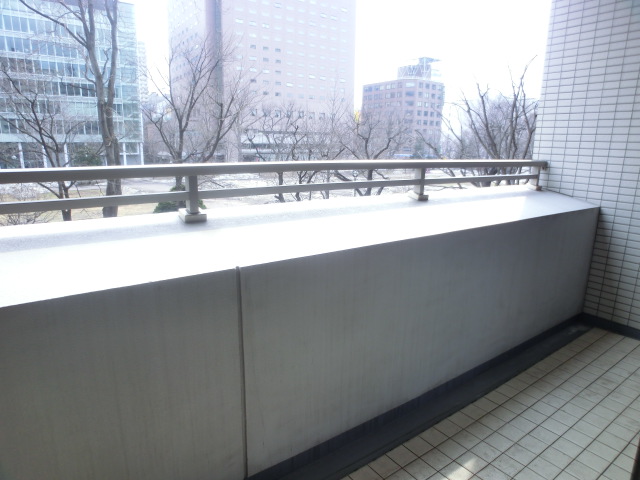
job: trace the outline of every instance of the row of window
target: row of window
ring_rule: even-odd
[[[347,58],[343,57],[337,58],[332,56],[328,57],[322,54],[318,55],[312,53],[306,54],[305,52],[299,51],[297,54],[298,57],[307,57],[313,61],[317,58],[321,61],[329,60],[329,62],[333,64],[338,63],[347,63]],[[306,68],[315,69],[316,65],[313,63],[306,63],[298,62],[296,66]],[[257,55],[248,55],[248,61],[257,61],[258,59]],[[295,51],[286,49],[285,53],[292,56],[297,55]],[[263,64],[270,62],[270,57],[262,57]],[[242,60],[244,57],[241,53],[235,56],[237,60]],[[292,66],[294,65],[292,60],[286,60],[285,64]],[[275,59],[275,64],[282,64],[282,59]],[[339,71],[346,71],[346,67],[341,65]],[[249,46],[253,51],[257,47],[253,44]],[[282,53],[281,48],[276,48],[276,53]],[[324,70],[325,66],[321,63],[319,69]],[[268,50],[268,47],[263,47],[263,51]]]
[[[318,4],[322,7],[329,8],[328,3],[323,1],[319,2],[316,0],[308,0],[308,3],[312,5],[316,5]],[[273,6],[277,8],[283,8],[282,2],[274,1]],[[261,0],[262,5],[269,5],[272,3],[268,0]],[[339,9],[335,5],[331,5],[330,8],[334,10]],[[340,8],[340,12],[347,12],[347,8]],[[294,7],[287,5],[286,8],[288,10],[292,10]],[[248,0],[252,3],[257,3],[257,0]],[[301,3],[305,3],[307,0],[297,0]]]
[[[363,90],[366,92],[395,89],[397,88],[400,89],[405,87],[408,88],[415,88],[417,83],[413,81],[407,82],[399,81],[401,82],[373,85],[366,85]],[[431,84],[427,82],[418,82],[418,88],[421,88],[435,90],[444,90],[444,85],[435,83]]]
[[[308,25],[311,27],[318,27],[322,29],[328,29],[332,31],[338,31],[338,27],[332,25],[328,25],[324,23],[318,23],[313,20],[306,21],[302,18],[296,19],[293,17],[287,16],[283,18],[282,16],[277,14],[272,17],[276,20],[284,20],[288,22],[301,24],[302,25]],[[256,26],[260,25],[264,28],[271,28],[270,23],[256,20],[248,20],[244,18],[236,17],[234,22],[238,24],[243,24],[246,22],[250,26]],[[282,30],[283,27],[277,23],[272,27],[277,30]],[[347,33],[347,28],[340,28],[340,33]],[[346,22],[346,19],[341,19],[345,22]]]
[[[329,83],[336,83],[336,79],[338,83],[346,83],[346,79],[339,77],[337,79],[334,77],[328,77],[321,75],[317,76],[313,74],[306,74],[307,78],[314,80],[318,79],[322,81],[329,81]],[[251,72],[257,73],[258,69],[254,67],[249,67],[248,69],[242,66],[236,66],[236,70],[239,71],[247,70]],[[272,70],[266,69],[262,69],[261,72],[263,74],[270,74]],[[274,70],[275,75],[282,75],[282,70]],[[305,78],[305,74],[299,73],[295,75],[299,78]],[[286,76],[293,76],[293,72],[286,72]],[[251,83],[256,83],[256,78],[251,79]],[[291,84],[287,83],[287,86],[294,86]],[[276,81],[276,85],[280,85],[280,83]]]
[[[295,75],[299,78],[304,78],[306,77],[311,80],[320,79],[318,80],[325,81],[327,80],[331,83],[335,83],[336,79],[335,77],[327,77],[323,75],[316,76],[315,74],[309,74],[299,73]],[[257,68],[251,66],[248,70],[252,72],[257,72]],[[338,79],[339,83],[346,83],[346,79],[339,77]],[[282,75],[282,70],[274,70],[275,75]],[[263,69],[262,72],[264,74],[269,74],[271,71],[268,69]],[[286,76],[293,76],[293,72],[286,72]],[[263,80],[262,84],[269,84],[269,80]],[[251,83],[256,83],[257,80],[255,79],[251,79]],[[277,85],[281,85],[281,81],[276,81],[275,84]],[[239,66],[238,65],[237,70],[243,70],[243,67]],[[287,82],[287,86],[293,86],[293,85]]]
[[[14,31],[32,34],[49,35],[59,38],[70,38],[69,31],[50,21],[43,19],[28,18],[4,14],[0,16],[0,29],[8,31]],[[110,43],[110,34],[108,29],[97,28],[97,38],[99,43],[107,44]],[[79,25],[69,25],[69,29],[76,35],[84,35],[83,28]]]
[[[53,57],[59,57],[67,59],[83,59],[82,50],[75,45],[31,38],[25,38],[0,35],[0,51],[41,55],[45,55]],[[137,60],[135,52],[130,49],[121,48],[121,63],[136,63]],[[103,62],[109,58],[108,50],[100,49],[98,53],[99,61]]]
[[[316,68],[316,64],[310,64],[298,63],[297,66],[303,68],[311,69],[312,70]],[[257,62],[258,58],[255,56],[249,56],[248,60],[252,62]],[[262,60],[263,63],[270,63],[269,57],[263,57]],[[275,59],[275,64],[279,65],[283,63],[281,59]],[[341,72],[346,72],[346,68],[342,66],[337,70]],[[292,66],[295,64],[291,61],[285,61],[286,65]],[[241,60],[243,59],[243,55],[237,55],[235,59]],[[319,69],[324,70],[326,69],[325,65],[320,64]],[[309,78],[316,78],[316,76],[312,74],[309,74]],[[303,74],[298,74],[299,78],[303,76]],[[321,76],[320,78],[323,80],[326,78]],[[287,72],[288,75],[291,75],[291,72]]]
[[[99,123],[94,120],[81,121],[74,119],[67,121],[62,119],[54,121],[54,130],[56,135],[100,135]],[[19,134],[30,131],[29,127],[23,120],[17,119],[0,119],[0,133],[5,134]],[[138,119],[127,120],[123,122],[115,122],[115,128],[117,135],[127,135],[135,137],[139,136],[141,125]]]
[[[63,120],[54,120],[54,126],[55,134],[60,135],[82,134],[87,135],[99,135],[100,133],[99,125],[97,121],[87,121],[78,123],[75,119],[70,122],[66,122]],[[18,134],[24,132],[29,131],[29,127],[22,120],[18,119],[9,120],[7,119],[0,119],[0,133],[5,134]]]
[[[77,47],[69,45],[69,46],[58,43],[53,43],[49,41],[39,40],[35,39],[5,36],[0,36],[0,51],[28,53],[61,57],[72,59],[78,58],[82,58]]]
[[[402,107],[402,102],[386,102],[384,103],[366,103],[364,106],[367,108],[373,108],[377,109],[384,108],[390,108],[397,109]],[[439,110],[442,110],[442,103],[435,103],[429,104],[425,103],[423,106],[428,109],[430,105],[436,112],[436,116],[440,117],[442,116]],[[429,113],[434,113],[426,110],[418,110],[423,113],[425,117],[434,115],[429,115]],[[420,115],[420,113],[417,114]]]
[[[306,37],[312,37],[310,38],[318,37],[324,40],[328,39],[334,42],[347,43],[347,39],[343,37],[339,38],[332,35],[328,36],[321,31],[319,33],[314,30],[298,29],[297,33]],[[284,27],[278,24],[274,24],[273,30],[278,31],[285,31],[291,34],[296,33],[296,29],[291,26],[286,26]],[[262,22],[261,27],[266,30],[271,28],[270,24]],[[258,23],[254,21],[247,21],[248,26],[257,27]],[[235,22],[237,24],[244,24],[245,20],[236,17]],[[348,31],[344,28],[340,28],[340,33],[346,35]],[[337,27],[328,27],[333,33],[338,31]],[[324,25],[320,25],[320,28],[328,28]],[[308,22],[312,25],[315,26],[314,22]],[[257,34],[253,33],[251,35],[255,36]]]
[[[58,96],[85,97],[92,98],[96,97],[95,86],[90,83],[73,83],[57,81],[26,79],[14,79],[15,89],[22,91],[36,91],[47,96]],[[131,102],[135,106],[138,99],[138,93],[137,86],[125,85],[116,85],[116,98],[123,98]]]
[[[17,73],[27,73],[33,75],[43,74],[48,77],[52,76],[82,78],[86,78],[86,66],[82,64],[27,59],[5,58],[0,57],[0,61],[8,65],[10,72]]]
[[[262,117],[271,117],[278,118],[282,117],[287,118],[307,118],[311,120],[317,119],[316,117],[320,120],[324,120],[329,117],[325,112],[321,112],[317,114],[314,112],[306,112],[302,110],[297,111],[287,110],[284,111],[279,109],[262,109],[260,113]],[[258,116],[259,114],[258,109],[251,109],[251,116]]]
[[[317,45],[312,42],[306,43],[303,41],[299,41],[296,43],[300,46],[307,46],[311,48],[318,48],[321,50],[328,50],[333,52],[338,51],[342,53],[347,53],[346,47],[342,47],[338,48],[332,45],[326,46],[324,42]],[[250,31],[247,33],[242,30],[237,30],[233,33],[240,39],[246,36],[251,39],[255,39],[259,36],[255,33]],[[273,38],[275,41],[289,44],[293,44],[294,42],[291,37],[284,38],[277,36]],[[262,40],[270,40],[269,35],[262,35]],[[329,37],[330,40],[335,43],[338,41],[335,37]],[[327,36],[320,35],[320,39],[327,40]],[[340,43],[345,44],[347,43],[345,39],[340,39]],[[315,35],[309,35],[312,37]]]
[[[394,102],[376,103],[366,103],[366,108],[376,108],[374,109],[387,108],[402,107],[403,103],[399,101]],[[424,102],[417,102],[419,107],[432,108],[430,109],[441,110],[443,105],[442,104],[432,103],[431,104]],[[406,102],[406,106],[413,106],[413,102]],[[427,111],[424,111],[424,115],[427,116]],[[440,112],[436,114],[440,117]]]
[[[326,101],[327,97],[325,95],[321,95],[317,96],[313,94],[306,95],[302,93],[296,95],[292,93],[288,93],[284,94],[281,92],[272,92],[275,97],[287,98],[290,99],[296,98],[302,100],[313,100]],[[266,91],[262,91],[262,95],[265,96],[270,95],[270,92],[265,90]],[[344,89],[340,89],[340,94],[344,96],[345,92]],[[251,93],[258,94],[258,90],[251,90]],[[346,98],[342,98],[341,101],[344,102]]]
[[[403,92],[388,92],[384,94],[380,93],[372,95],[365,95],[364,98],[366,100],[380,100],[384,98],[388,99],[399,98],[403,98]],[[443,100],[443,95],[437,95],[433,92],[430,96],[431,99]],[[405,91],[404,94],[405,97],[414,97],[416,96],[414,91]],[[419,91],[417,97],[420,98],[429,98],[429,92],[425,94],[423,92]]]
[[[37,91],[44,95],[59,95],[85,97],[95,97],[96,94],[94,85],[89,83],[76,83],[72,84],[67,82],[51,81],[42,81],[19,79],[15,81],[16,86],[15,88],[21,91]]]

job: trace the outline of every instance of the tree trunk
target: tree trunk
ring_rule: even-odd
[[[122,195],[121,179],[109,179],[107,181],[106,196],[118,195]],[[113,217],[117,217],[118,213],[118,206],[105,206],[102,210],[104,218]]]
[[[284,185],[284,181],[283,174],[282,172],[278,172],[278,184],[280,185]],[[275,195],[279,202],[283,203],[285,202],[284,195],[281,193]]]
[[[70,188],[68,185],[63,182],[58,182],[58,186],[59,198],[63,198],[67,199],[70,198],[69,192]],[[68,210],[61,210],[61,214],[64,221],[72,221],[72,212],[69,208]]]

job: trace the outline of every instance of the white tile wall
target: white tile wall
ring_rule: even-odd
[[[555,0],[552,10],[542,95],[540,105],[534,158],[550,161],[550,168],[543,177],[543,184],[546,188],[589,201],[601,206],[601,217],[597,235],[584,310],[588,313],[640,329],[640,282],[638,276],[640,265],[640,129],[640,0]]]

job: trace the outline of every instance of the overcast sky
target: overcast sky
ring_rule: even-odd
[[[461,90],[468,91],[473,89],[476,81],[500,90],[508,90],[510,85],[509,68],[517,78],[526,64],[532,61],[527,77],[527,94],[532,97],[539,96],[551,0],[357,0],[355,87],[356,104],[360,103],[363,84],[395,79],[398,66],[414,63],[420,57],[431,57],[441,60],[436,66],[440,70],[447,89],[447,101],[453,101]],[[166,44],[167,19],[166,0],[130,0],[138,5],[137,10],[139,21],[140,39],[147,44],[151,64],[162,59],[165,54],[158,46]]]

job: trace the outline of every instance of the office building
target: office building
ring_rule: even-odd
[[[419,59],[417,64],[399,67],[397,79],[389,81],[363,85],[362,110],[362,115],[381,115],[402,123],[412,132],[419,132],[428,140],[435,143],[439,141],[441,130],[441,121],[445,92],[444,84],[436,80],[432,65],[437,60],[424,57]],[[402,155],[410,155],[412,151],[412,145],[407,144],[402,150]]]
[[[9,82],[20,82],[20,87],[31,99],[38,97],[38,118],[52,122],[54,137],[48,140],[64,149],[64,161],[58,165],[74,164],[73,153],[80,146],[91,145],[90,150],[96,152],[102,141],[98,119],[95,87],[87,78],[91,74],[80,47],[67,32],[42,16],[28,9],[17,0],[2,0],[0,20],[0,62],[8,72],[1,77],[3,86],[0,90],[0,148],[6,161],[2,162],[2,167],[34,167],[51,166],[41,143],[33,138],[33,127],[17,114],[16,95]],[[142,125],[139,105],[138,62],[134,9],[133,4],[121,2],[119,6],[119,51],[114,122],[119,138],[122,164],[143,164],[142,137]],[[54,1],[38,0],[31,4],[36,8],[54,16],[60,8]],[[109,50],[108,30],[99,28],[98,33],[104,52]],[[98,17],[96,23],[100,25],[107,20]],[[70,25],[74,25],[74,20],[68,20]],[[79,20],[74,27],[80,28]]]
[[[257,99],[253,114],[261,114],[263,109],[286,105],[297,110],[296,114],[315,115],[329,110],[329,105],[336,101],[349,106],[353,105],[355,40],[355,0],[170,0],[170,43],[174,47],[198,45],[204,41],[212,48],[217,48],[222,44],[233,50],[233,61],[224,73],[225,81],[241,73],[251,85],[251,92]],[[178,65],[174,76],[179,79],[184,73]]]

